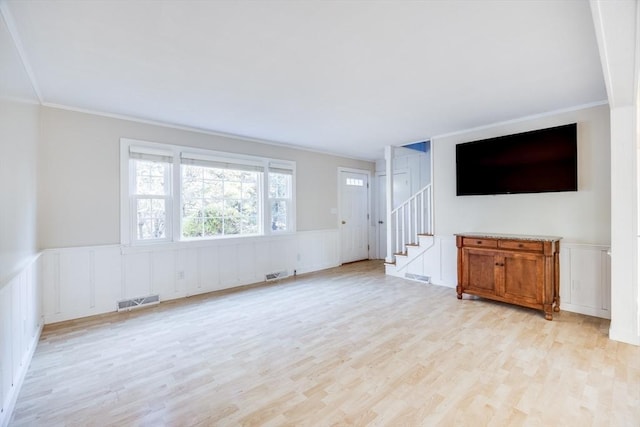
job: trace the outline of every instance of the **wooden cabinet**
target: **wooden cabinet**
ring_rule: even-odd
[[[559,252],[560,246],[558,237],[509,235],[468,233],[455,235],[458,252],[458,278],[457,295],[460,300],[464,293],[532,308],[544,310],[546,320],[552,320],[553,311],[559,311],[560,304],[559,291]]]

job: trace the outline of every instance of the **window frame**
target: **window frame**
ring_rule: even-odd
[[[180,229],[179,238],[183,241],[196,241],[229,237],[253,237],[263,235],[263,230],[261,218],[264,214],[263,201],[264,197],[262,197],[263,187],[264,172],[261,168],[257,170],[246,169],[247,172],[257,172],[255,185],[257,192],[257,205],[256,220],[257,232],[252,233],[225,234],[210,236],[190,237],[184,236],[184,218],[182,210],[185,202],[185,195],[184,186],[185,182],[183,178],[184,174],[184,168],[190,166],[205,168],[239,171],[244,169],[237,169],[233,167],[224,168],[218,167],[213,163],[200,162],[196,163],[188,162],[184,162],[184,157],[182,158],[180,168],[181,180],[180,199]],[[220,200],[225,206],[228,198],[222,197]],[[223,184],[227,182],[233,182],[226,180],[221,180]],[[243,167],[238,162],[233,165]],[[204,198],[198,198],[202,201],[207,200]],[[247,164],[253,169],[255,166]],[[241,197],[240,202],[244,201]],[[244,184],[241,182],[241,186]]]
[[[166,243],[178,243],[201,242],[239,238],[252,238],[296,233],[296,204],[295,200],[296,172],[296,162],[292,161],[198,148],[190,146],[169,144],[126,138],[120,138],[120,191],[121,195],[120,212],[120,241],[123,246],[139,246]],[[230,165],[242,165],[256,168],[260,171],[258,180],[259,230],[258,234],[236,234],[200,237],[182,237],[182,208],[183,200],[182,171],[183,159],[195,159],[201,162],[222,163]],[[165,203],[166,213],[166,239],[137,239],[136,223],[133,219],[132,185],[135,178],[132,173],[132,165],[130,151],[132,146],[138,151],[147,151],[151,154],[163,153],[167,155],[171,153],[172,162],[169,171],[169,194]],[[269,173],[272,168],[290,171],[292,176],[291,193],[288,206],[286,230],[271,230],[271,200],[269,196]]]
[[[295,183],[295,169],[290,168],[289,165],[271,162],[266,175],[267,186],[265,200],[266,204],[265,209],[265,225],[269,230],[271,234],[282,234],[290,232],[295,229],[295,211],[294,207]],[[270,193],[271,175],[272,173],[276,174],[289,175],[291,176],[291,182],[289,190],[289,197],[271,197]],[[287,222],[285,230],[273,230],[271,226],[273,222],[272,213],[272,208],[273,204],[279,202],[284,202],[287,210]]]
[[[173,161],[164,163],[165,194],[161,195],[139,194],[135,190],[137,186],[136,178],[137,174],[134,165],[136,161],[154,161],[147,159],[137,159],[129,156],[129,185],[128,190],[130,240],[138,244],[144,244],[163,243],[170,242],[173,236],[172,217],[173,198],[172,183],[172,167]],[[137,200],[159,200],[161,199],[165,201],[165,238],[142,239],[138,238],[137,229],[138,222],[133,218],[137,216]]]

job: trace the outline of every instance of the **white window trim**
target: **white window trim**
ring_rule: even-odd
[[[180,216],[179,221],[179,232],[177,240],[190,242],[188,241],[214,240],[228,238],[251,237],[257,237],[262,236],[265,234],[262,228],[262,223],[258,223],[259,229],[257,233],[247,233],[239,235],[221,235],[213,237],[184,237],[182,228],[183,224]],[[264,215],[264,208],[263,203],[264,196],[258,200],[258,222]],[[258,186],[262,192],[264,176],[264,170],[256,171],[257,172],[262,172],[262,176],[258,176]],[[182,198],[183,194],[182,189],[182,181],[180,178],[180,184],[181,186],[179,195],[181,199],[180,206],[182,206]],[[243,163],[238,163],[234,161],[233,165],[243,165]],[[204,167],[210,167],[212,166],[203,164]],[[190,163],[181,163],[181,165],[188,164]],[[214,162],[219,162],[219,160],[214,160]],[[177,214],[181,215],[180,210]],[[256,165],[247,165],[251,167]],[[225,164],[229,162],[221,162]],[[196,160],[202,160],[201,158]],[[208,159],[204,161],[210,161]]]
[[[135,246],[158,245],[176,243],[199,243],[227,239],[258,238],[267,236],[292,234],[296,232],[296,162],[278,159],[204,149],[188,146],[169,144],[126,138],[120,138],[120,241],[122,246]],[[262,196],[260,201],[262,222],[262,234],[234,235],[229,235],[207,238],[183,238],[181,232],[181,218],[180,214],[182,191],[180,167],[182,156],[190,158],[241,164],[251,166],[258,166],[263,169],[262,190]],[[168,239],[132,241],[134,229],[131,223],[130,178],[129,152],[132,145],[137,150],[147,150],[151,153],[172,153],[173,162],[172,169],[171,195],[168,209],[172,213],[166,217],[171,228]],[[270,168],[291,170],[293,175],[292,184],[291,207],[288,229],[275,231],[270,229],[270,210],[267,205],[269,201],[268,174]]]
[[[269,197],[269,180],[268,173],[265,181],[265,204],[264,227],[269,230],[269,234],[276,235],[291,233],[295,232],[296,228],[295,199],[296,189],[296,168],[295,163],[284,163],[280,161],[270,161],[269,163],[267,172],[281,173],[290,171],[292,176],[291,191],[291,197],[286,199],[284,198],[273,198]],[[289,221],[286,230],[271,230],[271,220],[270,216],[271,210],[271,201],[277,201],[280,200],[288,203],[287,207],[290,211]]]
[[[128,187],[128,191],[126,203],[129,203],[129,208],[127,220],[129,221],[129,238],[137,245],[141,245],[162,243],[171,242],[173,238],[173,219],[171,215],[166,214],[165,234],[165,238],[151,239],[137,239],[132,237],[137,235],[137,223],[131,221],[132,217],[132,212],[136,211],[135,201],[146,198],[151,199],[165,199],[165,212],[172,212],[174,202],[172,197],[173,193],[173,183],[169,182],[168,194],[161,196],[154,195],[150,196],[132,196],[131,191],[135,186],[136,184],[134,175],[130,173],[131,165],[131,156],[126,166],[129,168],[128,175],[129,182]],[[169,172],[169,176],[172,176],[170,168]],[[129,154],[130,157],[130,150],[128,150]]]

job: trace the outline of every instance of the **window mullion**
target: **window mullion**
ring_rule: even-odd
[[[129,211],[128,213],[129,243],[135,242],[138,240],[136,231],[137,223],[137,199],[136,192],[137,194],[136,184],[137,166],[137,162],[128,157],[129,173]]]
[[[171,228],[172,232],[171,241],[178,241],[182,239],[181,229],[182,227],[182,217],[181,213],[182,205],[182,176],[181,171],[180,156],[178,152],[174,152],[173,161],[171,166],[172,172],[172,184],[170,190],[170,194],[173,202],[172,205],[172,223]]]
[[[260,214],[262,221],[262,233],[265,235],[269,235],[273,233],[270,226],[271,220],[271,201],[269,195],[269,162],[265,160],[264,166],[264,170],[262,174],[262,191],[260,199]]]
[[[137,204],[138,196],[133,194],[129,197],[129,229],[130,241],[134,242],[138,241],[137,236]]]

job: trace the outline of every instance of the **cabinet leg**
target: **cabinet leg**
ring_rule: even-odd
[[[560,310],[560,296],[556,296],[555,300],[554,309],[555,312],[559,312]]]
[[[462,287],[458,285],[456,288],[457,293],[457,297],[458,299],[462,299]]]
[[[553,318],[553,305],[551,304],[545,304],[544,307],[545,315],[545,319],[551,321]]]

